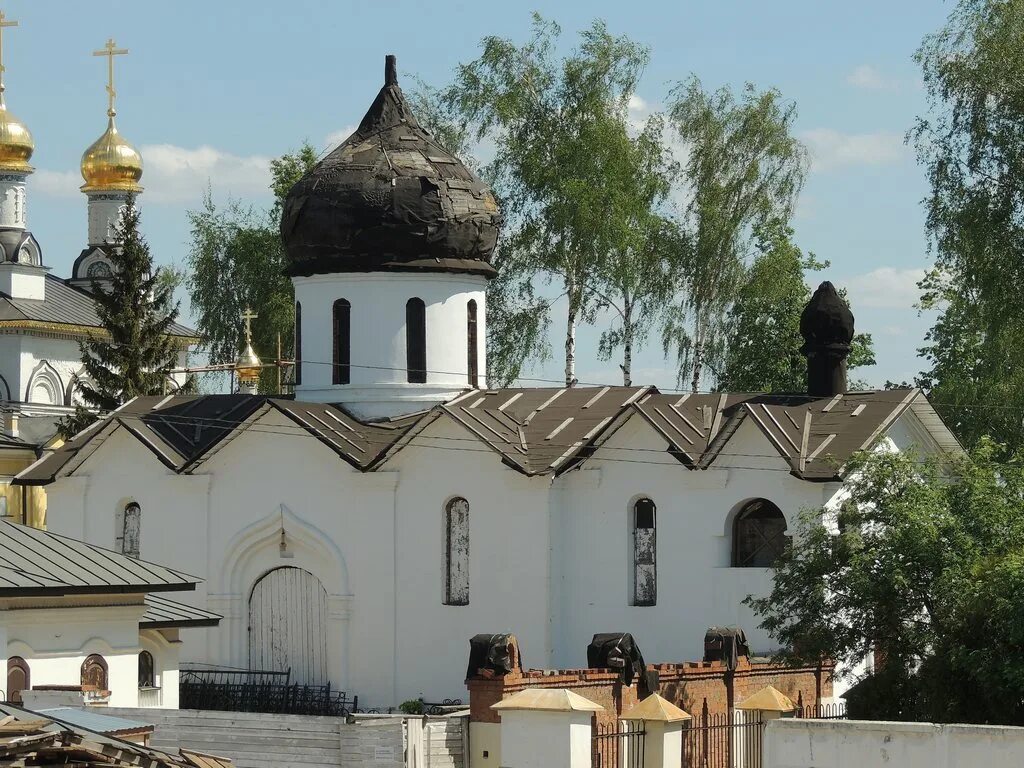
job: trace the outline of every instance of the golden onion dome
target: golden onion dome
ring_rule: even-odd
[[[142,175],[143,167],[141,154],[117,131],[112,113],[110,115],[106,131],[84,153],[81,162],[81,173],[86,183],[80,188],[83,192],[104,190],[138,192],[143,189],[138,183]]]
[[[241,383],[252,384],[258,380],[260,375],[262,364],[251,345],[248,341],[245,348],[238,357],[235,363],[235,373]]]
[[[28,162],[34,152],[34,142],[27,126],[11,113],[7,109],[3,94],[3,87],[0,83],[0,171],[31,173],[33,169]]]

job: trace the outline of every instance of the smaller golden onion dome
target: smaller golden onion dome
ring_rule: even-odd
[[[244,349],[238,357],[235,363],[235,372],[240,382],[247,384],[254,384],[259,378],[262,364],[252,347],[251,343],[247,343]]]
[[[3,94],[3,85],[0,83],[0,171],[31,173],[33,169],[28,162],[34,152],[34,142],[27,126],[11,113],[7,109]]]
[[[84,153],[81,162],[81,173],[86,183],[81,187],[82,192],[95,191],[120,191],[139,192],[143,189],[138,183],[142,175],[143,167],[141,154],[117,131],[113,114],[109,113],[108,128]]]

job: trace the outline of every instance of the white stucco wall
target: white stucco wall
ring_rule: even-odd
[[[893,766],[904,768],[959,768],[972,765],[983,765],[987,768],[1016,768],[1024,763],[1024,728],[974,725],[945,725],[867,721],[824,721],[793,719],[780,719],[768,723],[764,741],[764,768],[878,768]]]
[[[469,638],[476,633],[514,632],[518,637],[527,667],[585,666],[585,650],[594,632],[632,631],[649,663],[701,659],[705,628],[715,624],[743,626],[756,652],[775,647],[741,600],[771,589],[768,569],[730,567],[731,514],[751,498],[766,498],[779,506],[793,526],[800,510],[829,502],[841,486],[797,480],[753,422],[744,423],[709,470],[690,471],[665,452],[665,442],[636,415],[580,468],[559,478],[528,478],[502,464],[498,455],[460,426],[442,417],[376,472],[361,473],[284,416],[272,411],[254,427],[227,443],[190,475],[175,475],[124,430],[113,433],[73,475],[48,487],[50,529],[112,547],[116,513],[132,500],[142,506],[141,556],[206,579],[196,591],[173,596],[224,615],[220,628],[182,631],[182,659],[245,667],[248,663],[248,600],[256,580],[278,566],[295,566],[312,572],[327,590],[329,672],[333,686],[359,695],[361,706],[389,706],[423,694],[430,701],[462,697]],[[657,504],[658,601],[650,607],[630,606],[631,536],[629,518],[633,500],[644,494]],[[443,606],[444,506],[455,495],[468,499],[470,510],[470,600],[467,606]]]
[[[302,308],[302,383],[296,387],[296,398],[306,401],[343,402],[358,414],[373,417],[415,411],[452,397],[468,385],[467,306],[470,300],[477,301],[477,332],[479,384],[485,386],[486,356],[485,338],[486,318],[485,295],[486,279],[480,276],[453,274],[384,273],[335,274],[293,278],[295,298]],[[425,302],[427,382],[423,384],[407,383],[406,336],[406,302],[416,296]],[[351,330],[350,385],[332,385],[333,341],[333,303],[341,297],[349,301]]]
[[[53,606],[34,608],[10,608],[0,612],[0,619],[5,625],[8,637],[7,656],[21,656],[29,663],[31,685],[80,685],[82,664],[90,654],[100,654],[107,663],[111,706],[138,706],[138,655],[140,648],[138,622],[146,608],[140,603],[131,605],[96,605],[62,608]]]
[[[0,228],[10,228],[23,229],[26,225],[26,186],[27,174],[22,173],[2,172],[0,176]]]

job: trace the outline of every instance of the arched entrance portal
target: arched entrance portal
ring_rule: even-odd
[[[281,567],[270,571],[260,578],[253,587],[249,602],[249,669],[280,671],[291,669],[290,681],[305,684],[322,684],[328,681],[327,630],[328,619],[327,592],[318,578],[306,570],[294,567]]]

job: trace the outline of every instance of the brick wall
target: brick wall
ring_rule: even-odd
[[[772,685],[793,700],[808,706],[832,696],[831,666],[791,668],[776,664],[756,663],[742,657],[737,669],[732,673],[720,662],[690,662],[648,665],[659,674],[659,694],[691,714],[700,714],[706,701],[709,714],[725,713],[754,693],[768,685]],[[615,672],[601,669],[574,669],[570,670],[530,670],[488,679],[477,677],[466,680],[470,693],[470,719],[474,722],[499,723],[498,713],[490,709],[491,705],[525,688],[566,688],[606,708],[595,718],[598,725],[613,723],[638,702],[636,685],[624,686]]]

